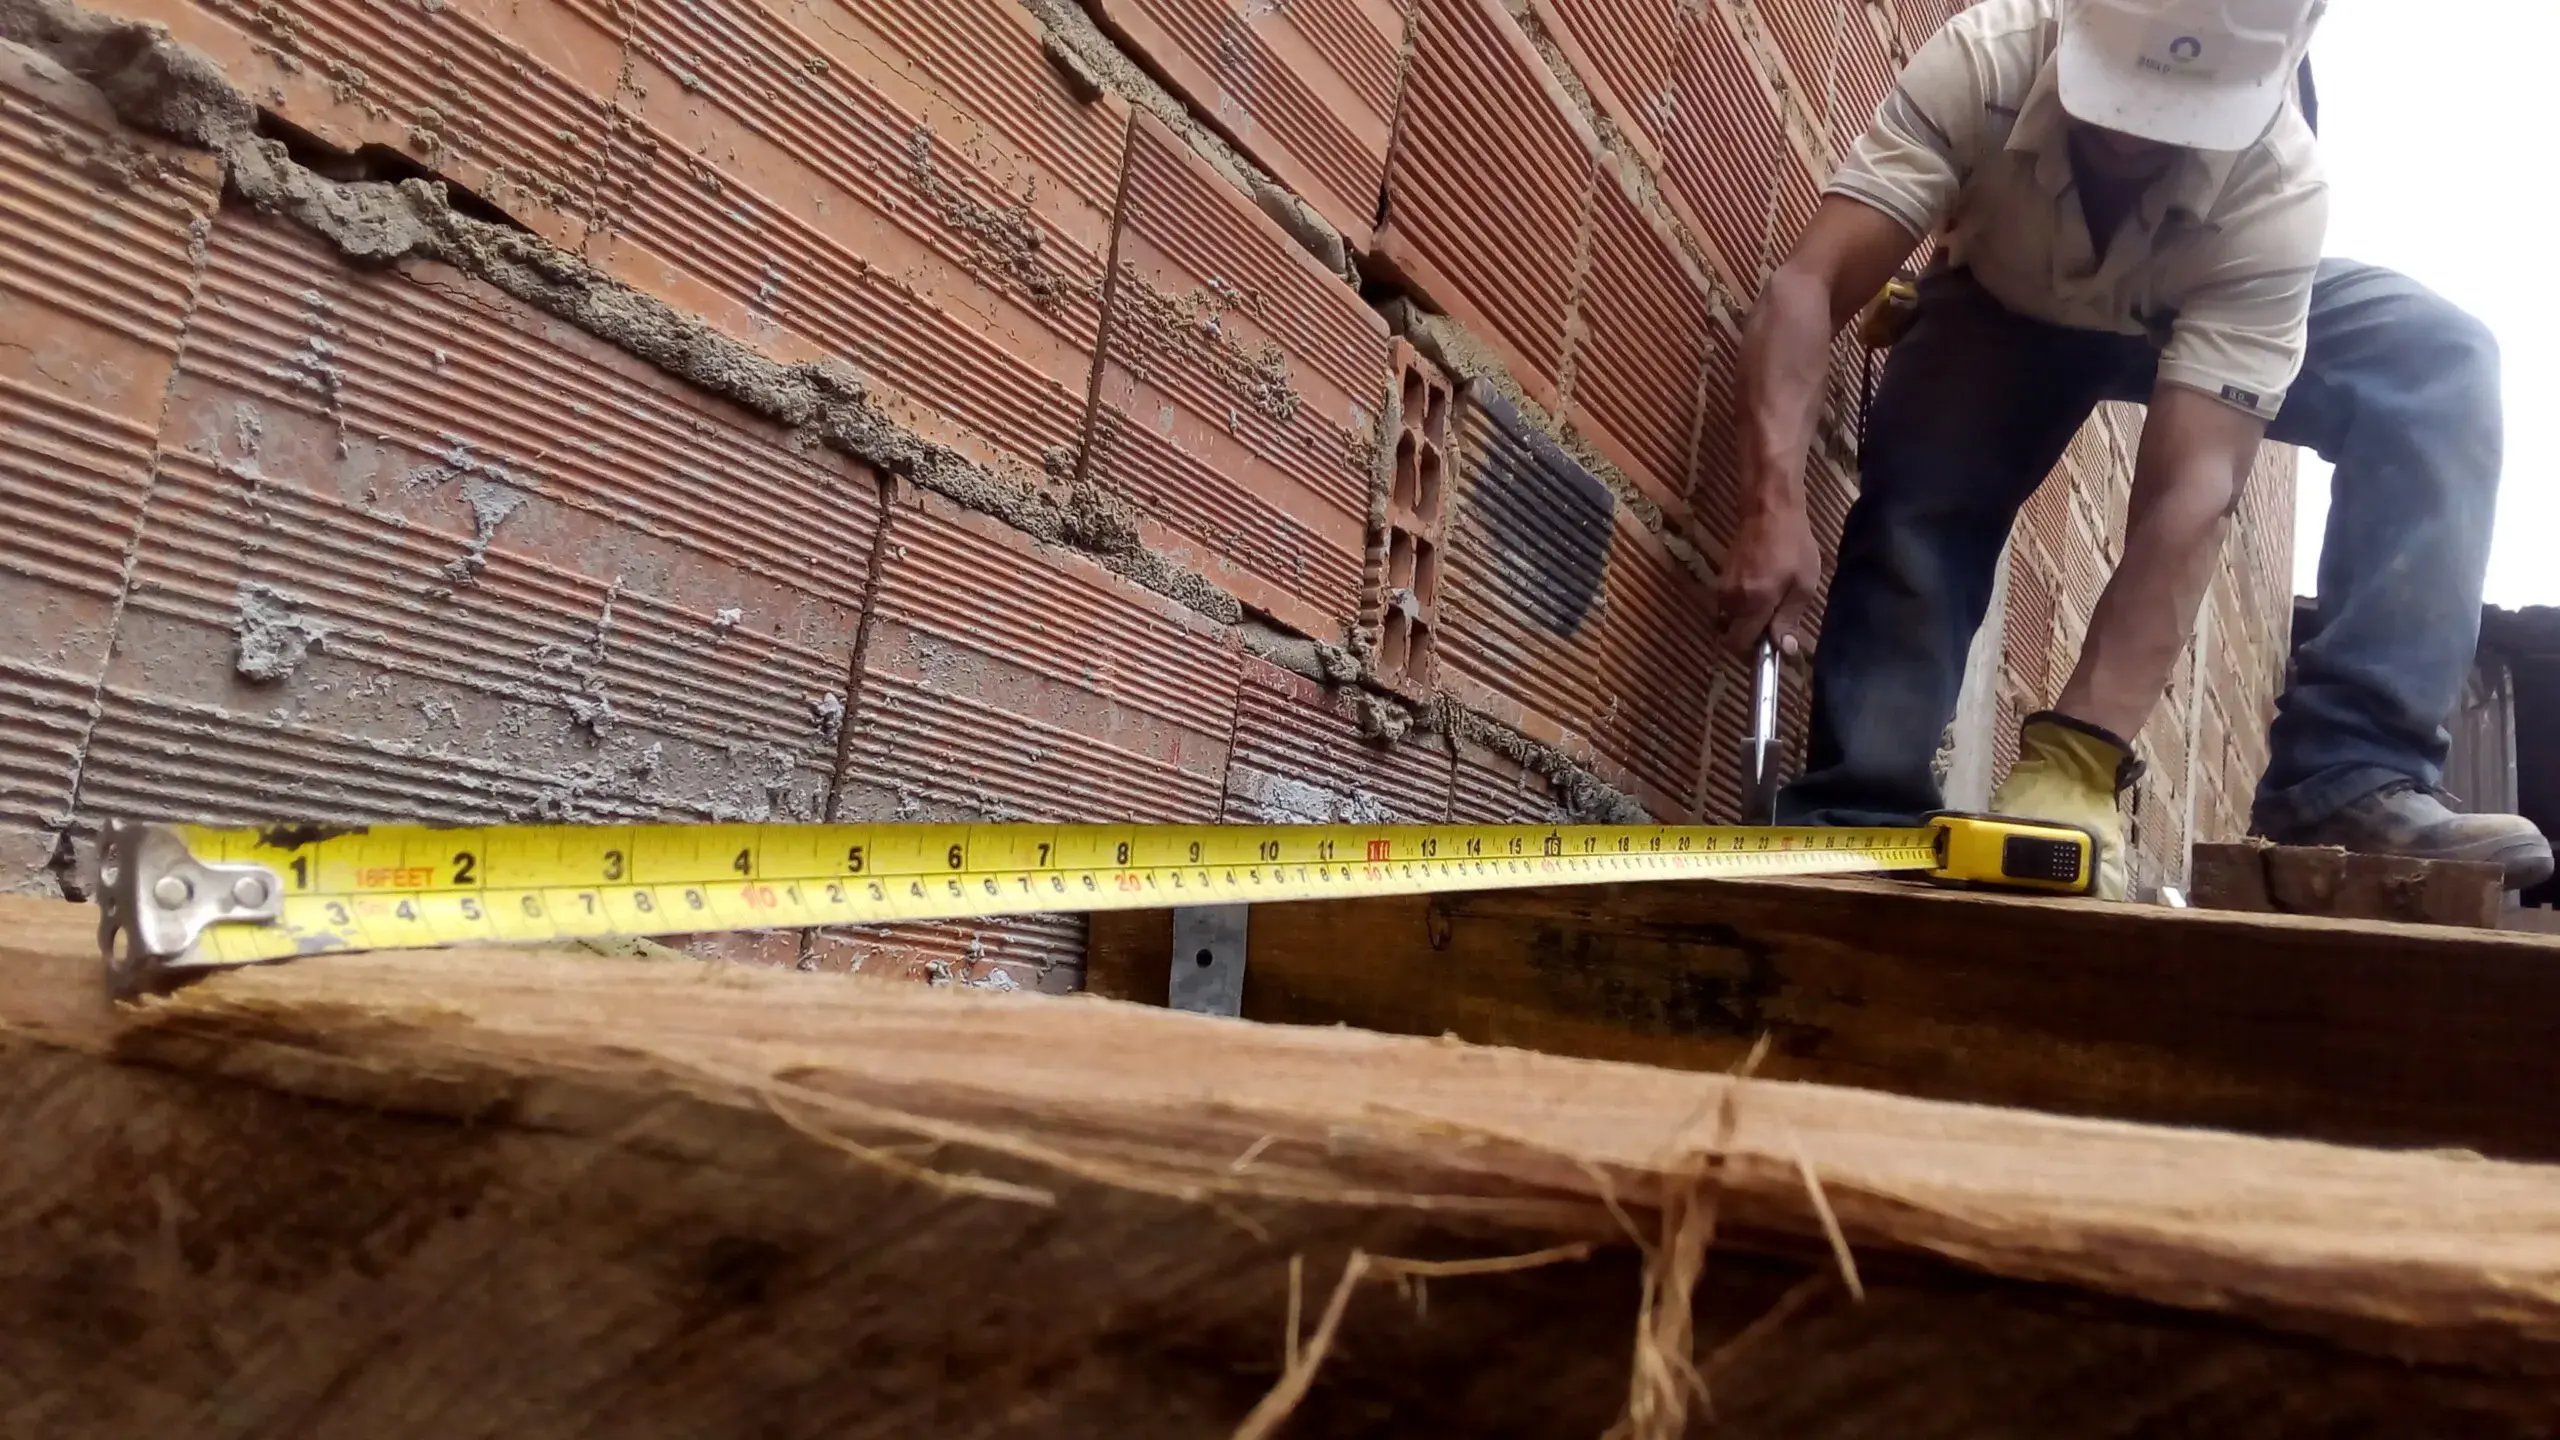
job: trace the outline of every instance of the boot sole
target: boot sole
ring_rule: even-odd
[[[2466,860],[2499,864],[2505,872],[2505,889],[2512,892],[2528,889],[2550,879],[2555,871],[2554,853],[2547,841],[2519,836],[2501,843],[2491,843],[2438,855],[2416,855],[2407,858]]]
[[[2555,859],[2552,850],[2547,845],[2520,851],[2513,850],[2499,857],[2499,862],[2506,870],[2506,888],[2511,891],[2529,890],[2550,880],[2555,872]]]

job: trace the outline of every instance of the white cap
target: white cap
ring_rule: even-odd
[[[2326,0],[2067,0],[2058,57],[2059,96],[2066,111],[2080,121],[2157,142],[2202,150],[2244,150],[2264,136],[2279,114],[2294,71],[2326,6]]]

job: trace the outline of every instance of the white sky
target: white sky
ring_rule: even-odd
[[[2335,0],[2312,48],[2324,162],[2332,189],[2328,253],[2383,264],[2407,273],[2488,322],[2500,339],[2505,378],[2506,466],[2486,598],[2504,607],[2560,603],[2560,566],[2547,551],[2560,534],[2560,267],[2552,263],[2550,185],[2518,171],[2537,153],[2560,81],[2560,5],[2549,0]],[[2305,451],[2295,538],[2295,590],[2311,594],[2328,495],[2328,468]]]

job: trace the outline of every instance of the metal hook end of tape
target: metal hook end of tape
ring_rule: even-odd
[[[110,993],[125,999],[166,991],[192,973],[222,965],[197,953],[203,930],[217,923],[273,923],[281,918],[283,886],[276,872],[260,864],[199,861],[181,833],[171,825],[110,819],[103,824],[95,887],[100,913],[99,941]]]

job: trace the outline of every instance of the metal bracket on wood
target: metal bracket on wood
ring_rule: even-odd
[[[1172,911],[1172,953],[1170,960],[1169,1006],[1173,1009],[1228,1016],[1241,1015],[1246,957],[1247,920],[1249,905],[1178,907]]]

